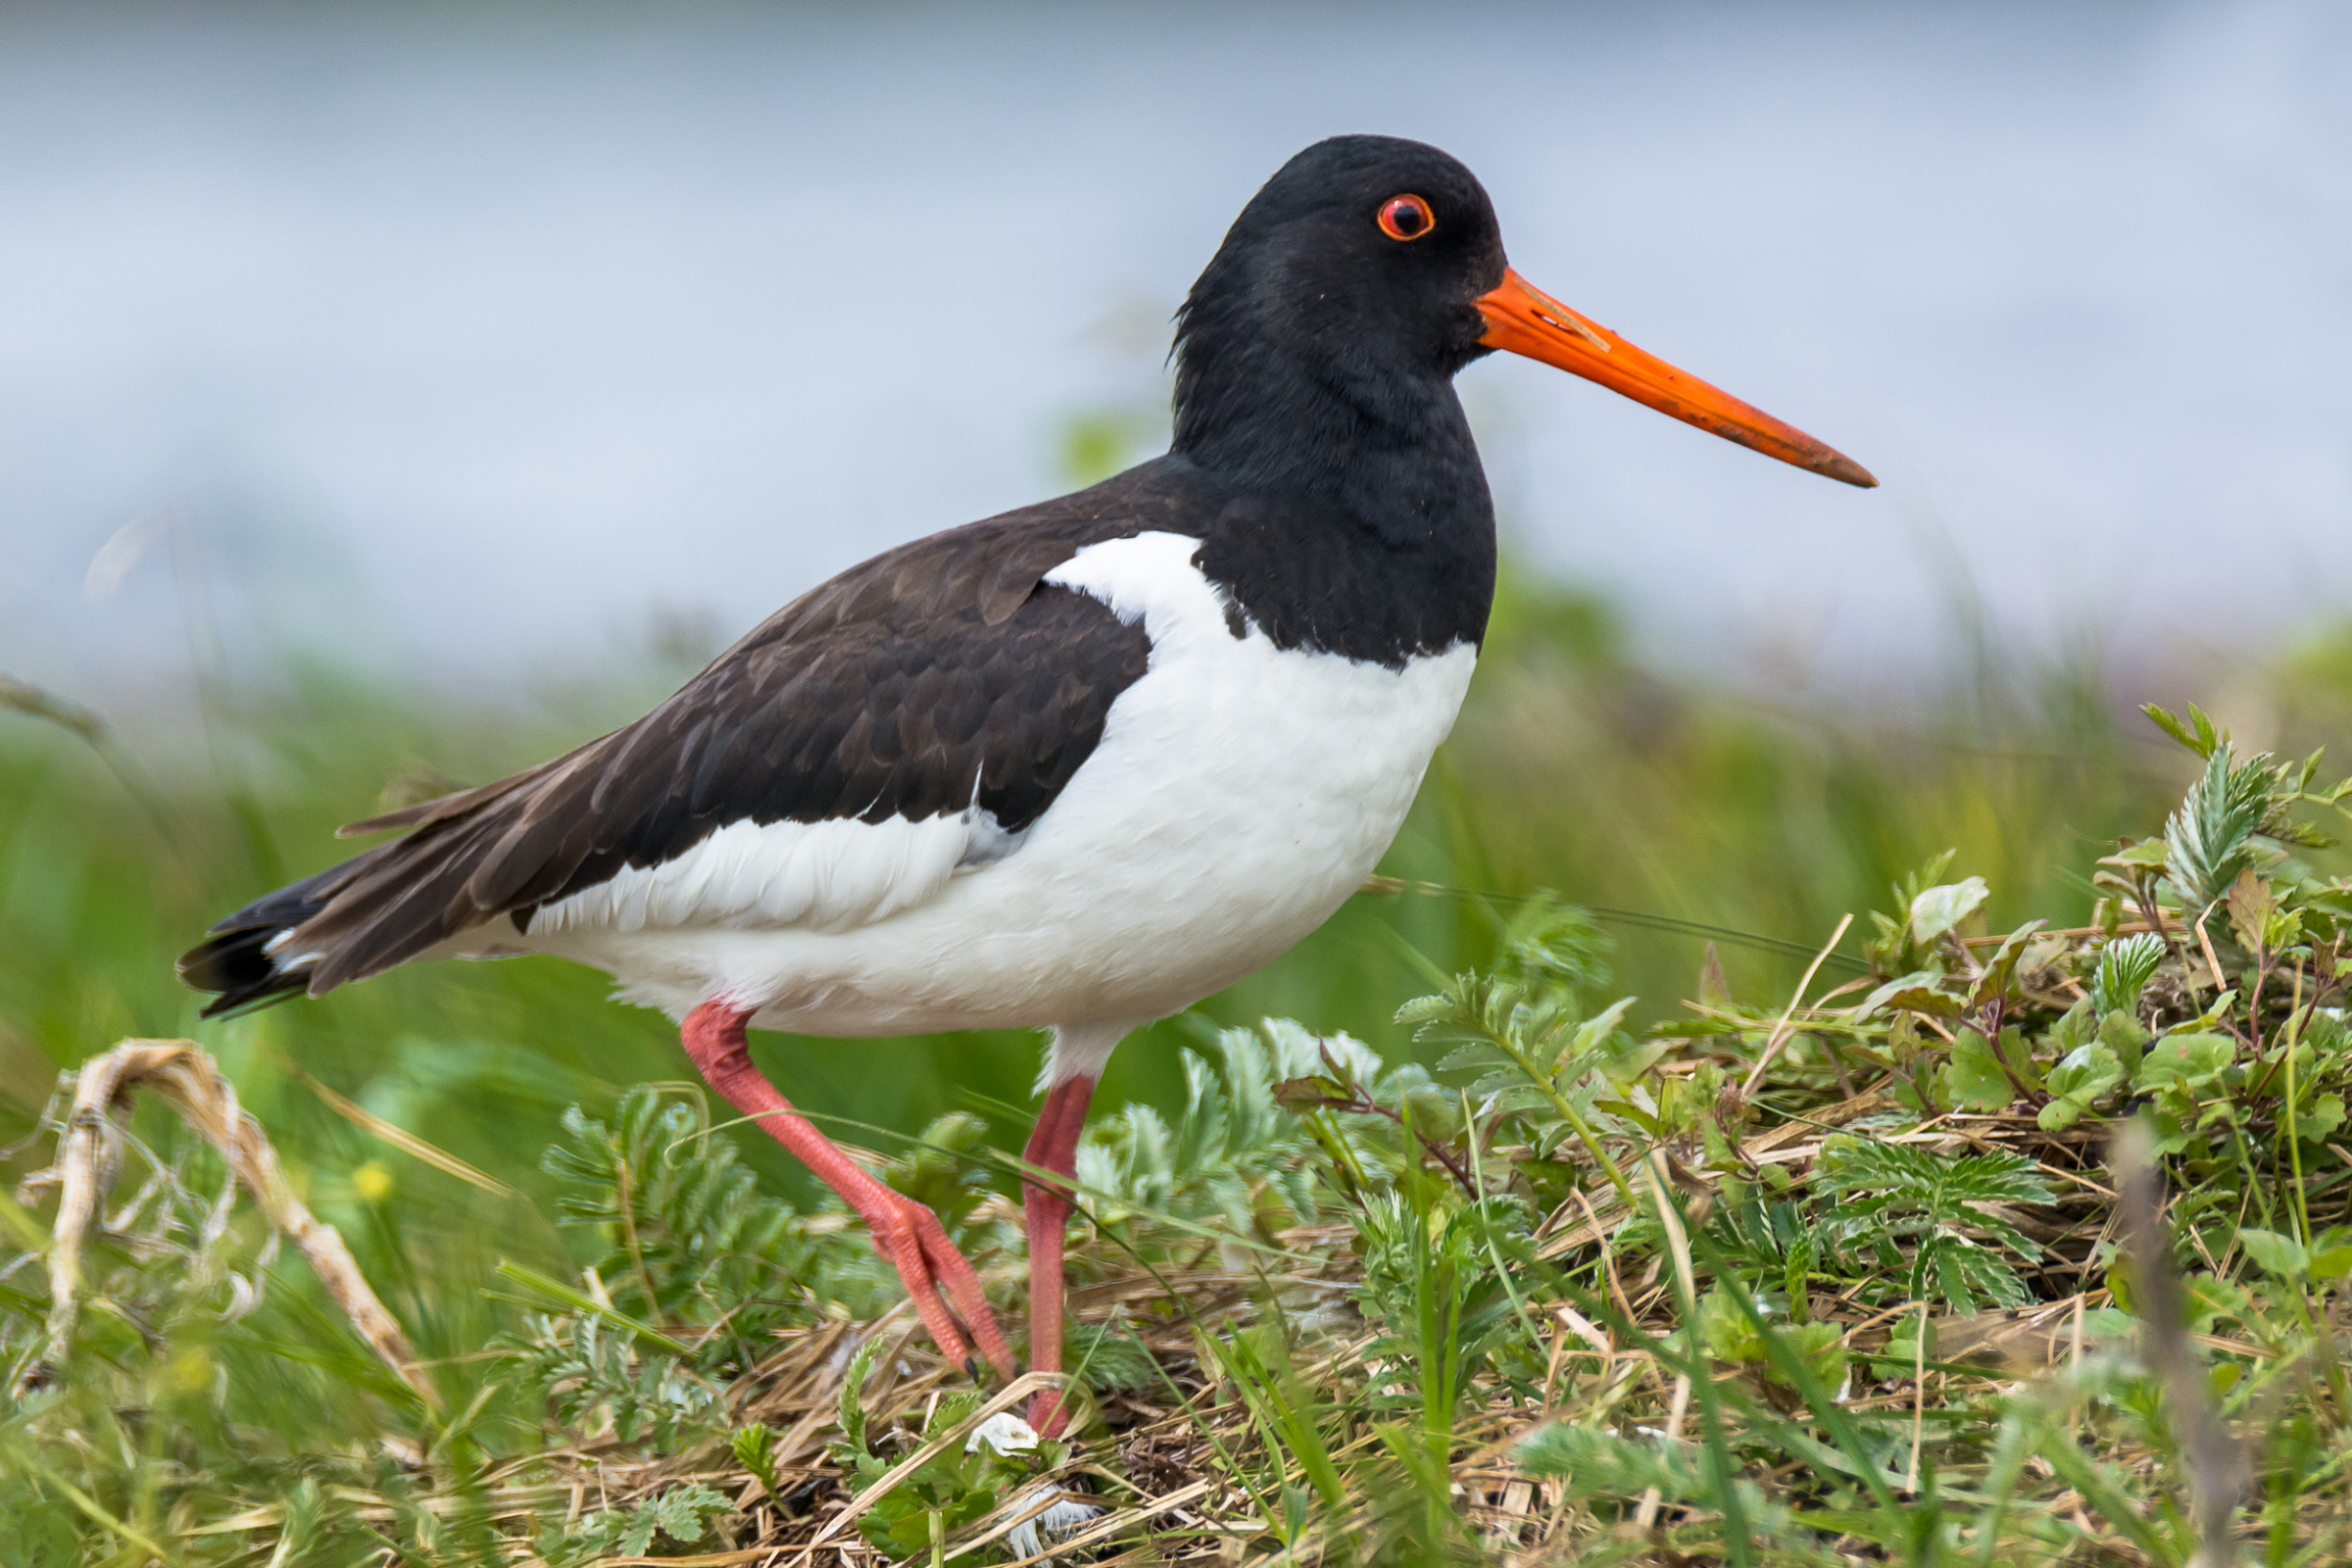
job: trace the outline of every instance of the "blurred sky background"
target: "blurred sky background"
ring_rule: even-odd
[[[2039,651],[2094,639],[2122,662],[2183,646],[2258,650],[2352,608],[2352,7],[2335,0],[1928,5],[1182,5],[39,7],[0,9],[0,668],[86,699],[176,691],[189,655],[162,522],[191,525],[233,659],[250,670],[288,646],[324,648],[400,679],[466,683],[490,698],[567,666],[621,658],[667,622],[717,647],[806,587],[880,547],[1065,489],[1067,431],[1081,418],[1130,426],[1134,457],[1157,449],[1168,316],[1247,197],[1293,151],[1328,133],[1372,129],[1430,139],[1467,161],[1493,192],[1515,266],[1574,307],[1857,457],[1886,482],[1865,496],[1760,459],[1530,363],[1489,361],[1462,376],[1516,553],[1621,603],[1650,658],[1710,672],[1778,665],[1859,684],[1949,658],[1949,607],[1972,584],[2004,638]]]

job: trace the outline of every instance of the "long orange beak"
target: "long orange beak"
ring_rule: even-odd
[[[1489,326],[1479,341],[1488,346],[1529,357],[1603,385],[1648,407],[1781,461],[1858,487],[1875,487],[1878,482],[1866,469],[1821,442],[1660,360],[1572,311],[1508,270],[1500,285],[1475,302]]]

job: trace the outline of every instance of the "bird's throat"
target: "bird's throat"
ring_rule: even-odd
[[[1261,364],[1256,374],[1179,384],[1178,425],[1167,466],[1220,497],[1203,535],[1200,566],[1228,593],[1241,614],[1283,646],[1337,653],[1400,668],[1411,658],[1482,641],[1494,584],[1495,545],[1492,501],[1467,421],[1448,382],[1355,388]]]

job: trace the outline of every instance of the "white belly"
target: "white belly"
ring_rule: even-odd
[[[710,999],[752,1008],[759,1026],[835,1037],[1135,1021],[1173,1013],[1268,961],[1319,925],[1372,869],[1403,820],[1431,756],[1453,724],[1476,656],[1466,644],[1398,670],[1323,654],[1279,650],[1259,631],[1233,637],[1220,594],[1190,564],[1197,540],[1150,532],[1086,548],[1046,579],[1103,600],[1125,621],[1141,617],[1152,643],[1147,672],[1115,700],[1101,744],[1046,812],[998,858],[979,858],[944,874],[993,823],[965,815],[910,824],[743,827],[698,870],[623,899],[590,893],[538,916],[518,946],[574,958],[613,973],[624,997],[678,1013]],[[759,886],[757,834],[763,836],[789,897]],[[829,857],[812,882],[810,845]]]

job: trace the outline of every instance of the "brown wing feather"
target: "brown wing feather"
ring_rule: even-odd
[[[1149,641],[1096,601],[1040,582],[1084,544],[1153,528],[1199,534],[1199,512],[1155,463],[1062,500],[934,536],[880,556],[805,595],[752,632],[645,718],[514,777],[352,824],[346,834],[409,827],[410,834],[238,912],[181,963],[190,983],[224,992],[214,1011],[303,989],[314,995],[386,969],[503,914],[522,924],[538,906],[681,853],[726,821],[919,818],[979,805],[1015,832],[1040,815],[1098,743],[1112,700],[1145,669]],[[257,977],[252,966],[266,943],[286,964]]]

